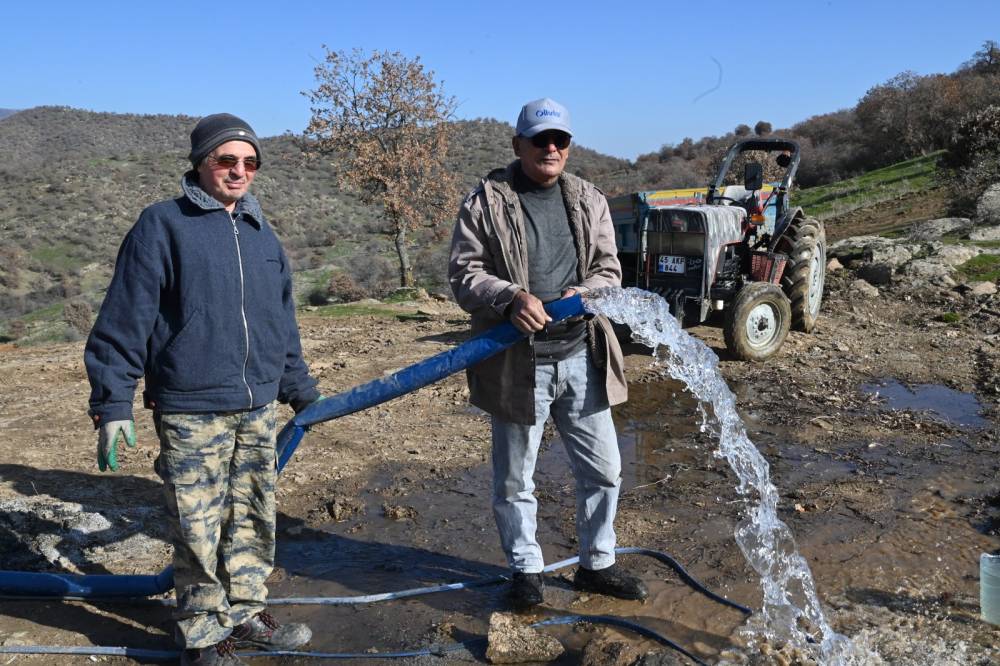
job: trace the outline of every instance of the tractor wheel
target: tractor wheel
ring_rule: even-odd
[[[761,361],[773,355],[782,345],[788,334],[792,316],[788,299],[778,285],[765,282],[752,282],[743,287],[726,310],[726,318],[724,326],[724,335],[727,348],[733,356],[740,360]]]
[[[792,221],[784,236],[780,240],[776,249],[780,252],[785,253],[789,258],[781,279],[781,286],[791,303],[792,327],[797,331],[810,332],[814,329],[822,301],[826,267],[826,243],[825,230],[821,222],[811,218],[799,217]]]

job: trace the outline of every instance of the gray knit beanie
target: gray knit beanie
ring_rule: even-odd
[[[248,142],[254,147],[258,161],[261,161],[261,148],[257,137],[250,125],[243,120],[233,115],[226,113],[208,115],[200,120],[191,133],[191,151],[189,157],[191,162],[195,167],[214,149],[220,145],[229,141],[238,140]]]

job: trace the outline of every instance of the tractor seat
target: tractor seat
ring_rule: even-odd
[[[746,201],[753,193],[740,185],[731,185],[725,187],[719,195],[741,202]],[[724,200],[720,202],[724,205],[733,205],[734,201]]]

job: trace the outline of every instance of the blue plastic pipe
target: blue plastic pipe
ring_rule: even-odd
[[[418,389],[482,361],[509,347],[525,336],[509,322],[504,322],[455,348],[435,355],[383,378],[367,383],[313,404],[301,411],[277,435],[278,467],[279,471],[287,464],[309,426],[341,417],[387,401]],[[545,309],[554,322],[585,314],[582,299],[579,295],[549,303]]]
[[[300,412],[280,431],[277,438],[278,466],[279,473],[287,463],[310,426],[369,408],[425,386],[482,361],[509,347],[525,336],[511,324],[504,322],[455,348],[435,355],[386,377],[362,385],[313,404]],[[34,597],[112,598],[153,596],[167,592],[173,587],[172,567],[168,567],[158,575],[86,575],[0,571],[0,595]],[[576,296],[551,302],[544,307],[554,322],[585,314],[582,297]]]

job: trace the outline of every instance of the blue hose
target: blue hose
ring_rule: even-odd
[[[387,401],[423,387],[491,357],[522,339],[524,335],[509,322],[504,322],[453,349],[440,353],[383,378],[372,381],[313,404],[299,412],[277,435],[278,466],[279,472],[291,457],[309,426],[341,417]],[[570,298],[553,301],[544,307],[554,322],[585,313],[582,298],[577,295]]]
[[[0,571],[0,593],[16,597],[81,598],[146,597],[165,593],[173,587],[173,568],[169,566],[157,575],[113,575],[105,574],[83,575],[29,572]]]
[[[309,426],[363,410],[420,388],[484,360],[513,345],[525,336],[510,323],[504,322],[452,349],[433,356],[388,376],[365,384],[313,404],[298,413],[277,435],[278,469],[280,473],[299,444]],[[173,588],[172,566],[157,575],[86,575],[0,571],[0,595],[6,596],[104,598],[150,596],[164,593]],[[581,295],[550,302],[544,307],[554,322],[585,314]]]

